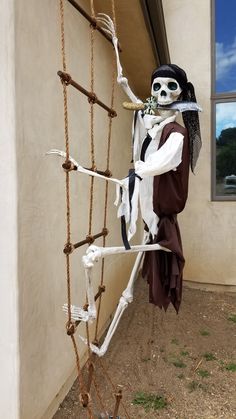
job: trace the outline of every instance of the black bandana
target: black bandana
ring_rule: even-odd
[[[151,78],[151,85],[156,77],[167,77],[175,79],[179,84],[182,90],[179,100],[183,101],[192,102],[196,102],[194,87],[191,82],[188,82],[186,72],[178,66],[174,64],[166,64],[168,65],[163,65],[153,71]],[[199,155],[202,143],[201,138],[198,111],[186,111],[182,113],[184,124],[187,129],[189,137],[190,145],[190,151],[191,157],[190,159],[191,169],[193,173]]]
[[[158,77],[165,77],[174,78],[179,84],[182,90],[185,90],[187,83],[187,77],[185,71],[176,65],[174,64],[170,64],[166,65],[163,65],[153,71],[151,78],[151,83],[152,85],[154,79]]]

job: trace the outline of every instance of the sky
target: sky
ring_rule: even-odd
[[[215,24],[216,54],[216,93],[229,92],[236,92],[236,0],[215,0],[215,9],[216,13],[215,18]],[[216,137],[218,137],[223,129],[232,127],[236,127],[236,102],[229,102],[216,105]]]
[[[236,91],[236,0],[215,0],[215,7],[216,13],[215,18],[216,26],[215,24],[216,31],[215,35],[216,41],[216,93],[225,92],[229,92]]]
[[[219,137],[220,134],[223,129],[236,127],[236,102],[229,102],[227,103],[220,103],[216,104],[216,137]]]

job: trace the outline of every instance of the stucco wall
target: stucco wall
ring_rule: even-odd
[[[66,318],[61,309],[62,304],[66,302],[66,281],[65,260],[62,250],[66,239],[65,176],[61,168],[61,159],[54,157],[45,157],[45,152],[51,148],[64,149],[63,126],[63,101],[61,84],[56,74],[61,67],[58,1],[53,0],[36,2],[25,0],[17,0],[16,5],[16,62],[18,203],[20,326],[20,383],[21,419],[35,419],[51,416],[46,411],[68,378],[74,372],[75,362],[70,339],[65,332]],[[66,2],[65,15],[66,47],[68,71],[76,80],[89,89],[90,36],[88,23]],[[90,166],[89,106],[86,98],[71,87],[69,89],[69,126],[71,147],[69,153],[84,166]],[[118,88],[115,107],[120,116],[113,121],[113,133],[111,157],[111,169],[115,177],[124,177],[130,164],[131,114],[120,108],[124,98]],[[114,309],[127,282],[133,258],[124,256],[116,256],[107,260],[105,272],[106,292],[104,296],[101,314],[100,327],[104,326]],[[88,234],[89,179],[83,175],[71,173],[71,220],[72,242],[80,241]],[[95,33],[95,90],[99,98],[109,104],[110,100],[113,50],[111,46],[99,33]],[[71,255],[72,303],[82,306],[85,300],[84,274],[80,258],[87,248],[83,247]],[[108,121],[106,112],[96,107],[95,114],[95,151],[98,168],[105,169],[106,148]],[[96,181],[94,195],[94,204],[93,233],[100,232],[103,226],[103,204],[105,189],[104,181]],[[111,186],[108,209],[108,226],[110,233],[107,241],[109,245],[120,244],[120,227],[113,204],[116,189]],[[99,281],[99,266],[94,277],[95,290]],[[81,356],[84,350],[83,344],[79,344]],[[80,327],[79,334],[85,329]],[[95,243],[101,244],[101,240]]]
[[[1,323],[0,346],[0,369],[1,373],[0,386],[0,417],[5,418],[14,419],[18,419],[19,397],[19,392],[18,355],[19,351],[18,342],[18,297],[17,292],[18,288],[17,283],[17,188],[15,130],[15,61],[14,57],[15,47],[14,8],[14,0],[5,0],[1,2],[0,25],[0,59],[1,67],[0,90],[1,103],[0,122],[0,131],[1,135],[0,146],[0,153],[1,157],[0,162],[0,221],[1,225],[0,244],[0,313]]]
[[[210,0],[163,0],[163,4],[165,17],[168,41],[170,50],[171,62],[179,65],[186,70],[189,80],[194,84],[198,101],[204,110],[200,117],[203,145],[196,171],[196,176],[191,175],[189,197],[186,208],[179,218],[180,219],[184,250],[186,258],[185,279],[205,283],[229,285],[236,285],[236,268],[235,259],[236,237],[235,231],[236,227],[235,213],[236,209],[236,202],[211,202],[211,104],[210,100],[211,92],[211,19]]]

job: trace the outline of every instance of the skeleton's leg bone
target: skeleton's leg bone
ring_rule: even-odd
[[[172,252],[170,250],[158,244],[141,244],[143,245],[139,245],[131,246],[131,249],[127,250],[123,247],[100,247],[93,245],[89,246],[87,250],[86,255],[82,259],[85,267],[89,267],[93,266],[95,261],[99,261],[97,260],[102,257],[103,258],[110,255],[119,254],[126,253],[124,254],[139,252],[143,252],[157,250],[163,250],[168,252]]]
[[[112,321],[109,327],[107,334],[101,347],[99,349],[96,345],[90,344],[91,350],[99,356],[103,356],[106,352],[109,346],[111,340],[116,330],[122,315],[129,303],[133,302],[133,287],[142,258],[144,252],[139,252],[136,258],[127,287],[122,294],[114,316]],[[80,336],[83,341],[86,342],[86,340]]]
[[[107,350],[111,340],[116,330],[122,315],[128,305],[128,302],[122,297],[121,296],[117,309],[116,314],[109,328],[108,332],[104,341],[101,347],[99,348],[95,345],[94,344],[90,344],[90,349],[91,347],[92,352],[96,353],[99,357],[101,357],[105,354]],[[82,339],[82,340],[86,342],[86,339]]]
[[[139,252],[137,256],[133,267],[132,270],[128,284],[126,288],[123,292],[122,294],[125,299],[130,303],[133,301],[133,293],[134,283],[136,279],[138,270],[140,266],[144,253],[145,252]]]
[[[124,188],[125,186],[123,182],[115,178],[112,178],[106,177],[90,170],[86,169],[79,165],[79,163],[74,159],[70,156],[69,155],[69,159],[76,167],[76,171],[86,174],[90,176],[96,177],[116,184]],[[51,149],[53,150],[49,150],[46,154],[47,155],[55,154],[60,156],[61,157],[66,158],[66,153],[63,151],[56,149]]]
[[[86,322],[91,321],[91,322],[95,319],[97,314],[95,301],[93,288],[92,283],[92,274],[91,270],[93,265],[87,261],[85,269],[86,283],[86,290],[88,298],[88,311],[84,310],[80,307],[71,305],[71,316],[73,320],[77,321],[77,320]],[[143,254],[141,251],[137,256],[135,263],[133,267],[129,281],[127,287],[122,294],[125,299],[130,304],[133,300],[133,287],[137,272],[140,265]],[[68,315],[68,305],[64,303],[63,307],[63,311]]]
[[[90,343],[91,350],[101,357],[105,354],[109,346],[111,340],[116,330],[122,315],[129,303],[133,302],[133,292],[134,284],[137,274],[144,252],[139,252],[136,258],[130,277],[128,284],[126,288],[123,292],[114,316],[112,321],[109,327],[107,334],[103,343],[100,348]],[[149,238],[149,234],[144,231],[143,246],[147,242]],[[87,340],[82,338],[83,342]]]

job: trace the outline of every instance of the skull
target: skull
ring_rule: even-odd
[[[180,95],[182,91],[182,90],[178,82],[173,78],[162,77],[158,77],[153,80],[151,92],[152,96],[156,97],[159,105],[168,105],[172,103],[177,100]]]

